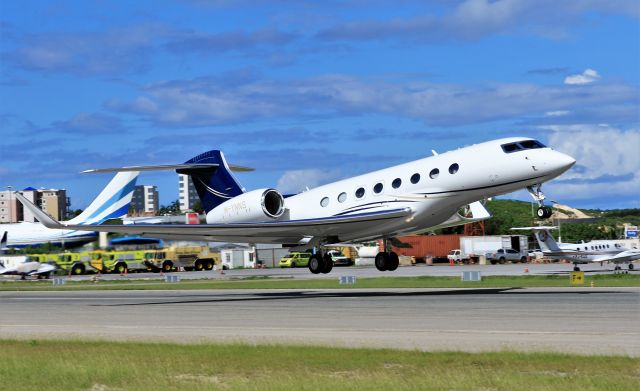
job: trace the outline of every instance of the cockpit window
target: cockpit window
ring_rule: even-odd
[[[546,146],[540,142],[536,140],[523,140],[523,141],[505,144],[501,146],[505,153],[511,153],[523,150],[532,149],[546,148]]]
[[[505,153],[510,153],[521,150],[523,149],[517,144],[519,143],[510,143],[508,144],[504,144],[503,143],[502,148]]]
[[[530,149],[545,148],[545,145],[536,140],[528,140],[518,143],[525,149]]]

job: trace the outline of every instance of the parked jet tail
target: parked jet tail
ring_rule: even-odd
[[[543,252],[558,251],[562,251],[553,237],[550,230],[557,228],[555,227],[546,227],[543,226],[539,227],[532,227],[512,228],[512,230],[534,230],[534,235],[540,247]]]
[[[98,196],[94,200],[81,214],[65,223],[72,225],[98,225],[109,219],[119,218],[125,216],[128,212],[130,204],[139,172],[135,171],[117,173],[114,177]]]

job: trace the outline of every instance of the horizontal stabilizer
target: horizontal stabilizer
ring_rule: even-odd
[[[89,169],[81,172],[83,173],[104,173],[115,172],[138,171],[152,171],[175,170],[208,170],[219,167],[221,164],[176,164],[174,165],[165,165],[143,166],[132,166],[115,168]],[[229,165],[229,170],[236,172],[250,172],[255,170],[248,167],[233,165]]]

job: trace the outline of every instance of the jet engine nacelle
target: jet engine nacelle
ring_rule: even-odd
[[[206,219],[208,224],[225,223],[256,222],[280,218],[284,213],[284,198],[276,189],[258,189],[237,196],[217,206],[208,213]]]

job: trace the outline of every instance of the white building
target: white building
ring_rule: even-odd
[[[179,174],[179,205],[181,213],[182,212],[195,210],[194,209],[195,204],[201,202],[191,179],[190,175]]]

